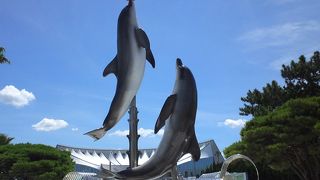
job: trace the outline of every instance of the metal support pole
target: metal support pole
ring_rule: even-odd
[[[171,179],[174,180],[178,180],[178,174],[177,165],[176,165],[172,168],[171,173]]]
[[[131,168],[139,166],[138,165],[138,138],[141,136],[139,135],[138,134],[137,128],[138,122],[137,116],[138,112],[136,106],[136,97],[134,97],[130,105],[129,112],[129,135],[127,135],[127,136],[129,140],[129,150],[127,153],[129,157],[129,165]]]

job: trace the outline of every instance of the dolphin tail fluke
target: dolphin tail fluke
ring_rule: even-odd
[[[110,179],[110,180],[114,180],[116,175],[114,174],[110,171],[110,173],[100,172],[99,172],[93,177],[105,179],[107,180]]]
[[[101,165],[101,169],[97,174],[95,177],[105,179],[111,179],[109,180],[113,179],[111,180],[118,179],[124,179],[120,177],[118,173],[114,172],[111,171],[106,169]]]
[[[95,139],[95,141],[98,140],[103,137],[106,133],[106,128],[102,127],[103,128],[96,129],[88,132],[83,135],[87,135]]]

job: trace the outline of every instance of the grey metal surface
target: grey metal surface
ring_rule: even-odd
[[[127,135],[127,136],[129,140],[129,151],[127,152],[129,156],[129,163],[131,168],[139,166],[138,165],[138,140],[140,136],[139,137],[137,129],[138,121],[139,121],[137,117],[138,112],[136,106],[136,97],[134,97],[130,105],[129,114],[129,135]]]
[[[257,180],[259,180],[259,173],[257,168],[253,161],[248,157],[244,155],[240,154],[236,154],[234,155],[233,155],[226,159],[223,164],[220,172],[220,178],[222,178],[223,180],[226,175],[227,169],[230,163],[236,160],[240,159],[244,159],[250,162],[255,168],[257,176]]]
[[[172,167],[171,174],[171,179],[174,180],[178,180],[178,174],[177,165],[176,165]]]
[[[116,91],[107,115],[103,123],[103,127],[86,133],[85,134],[97,140],[104,136],[106,132],[114,126],[121,119],[128,109],[133,98],[136,94],[139,88],[144,75],[146,58],[154,68],[155,66],[154,59],[150,47],[149,39],[143,30],[138,27],[136,16],[135,6],[132,0],[129,0],[129,3],[121,12],[118,19],[117,44],[117,55],[107,66],[104,70],[103,76],[113,73],[117,78],[117,84]]]
[[[165,121],[165,128],[163,137],[155,153],[146,163],[141,166],[118,172],[111,172],[107,170],[103,170],[100,175],[103,177],[108,177],[112,176],[117,179],[141,180],[158,178],[167,173],[170,172],[177,162],[184,154],[188,153],[192,154],[193,159],[197,161],[200,157],[200,149],[195,134],[194,128],[197,106],[197,93],[196,84],[192,72],[187,67],[183,65],[180,59],[177,59],[176,67],[177,73],[175,84],[172,95],[167,99],[161,111],[155,127],[155,133],[161,127],[162,121]]]

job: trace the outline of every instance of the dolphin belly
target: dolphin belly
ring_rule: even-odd
[[[155,65],[155,61],[152,52],[151,52],[149,39],[144,31],[138,27],[134,3],[130,0],[128,4],[121,12],[118,19],[117,44],[117,54],[111,62],[106,67],[103,72],[103,76],[107,76],[109,74],[114,74],[117,78],[117,86],[115,95],[112,101],[107,115],[103,123],[103,127],[86,133],[88,135],[98,140],[122,118],[128,109],[131,102],[138,90],[142,81],[145,69],[145,63],[147,59],[154,69]]]
[[[104,121],[103,125],[108,129],[112,128],[125,114],[128,109],[131,102],[134,97],[138,91],[142,81],[144,73],[145,67],[145,51],[143,48],[139,48],[136,44],[136,47],[128,47],[124,49],[132,50],[126,53],[130,55],[131,59],[122,59],[122,56],[119,56],[119,61],[124,64],[118,68],[118,82],[115,95],[113,99],[107,115]]]

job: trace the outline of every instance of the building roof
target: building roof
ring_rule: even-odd
[[[78,164],[94,168],[95,169],[100,169],[101,166],[108,166],[112,165],[115,169],[118,166],[129,166],[129,158],[127,154],[127,150],[121,150],[99,149],[93,149],[74,147],[67,146],[61,145],[57,145],[56,148],[61,150],[65,150],[71,152],[71,158]],[[223,162],[224,159],[221,154],[214,141],[215,140],[210,140],[198,144],[201,150],[201,154],[200,159],[212,157],[215,161],[217,163]],[[138,158],[138,165],[142,165],[152,157],[156,150],[157,149],[140,149],[140,154]],[[188,162],[192,160],[191,154],[186,154],[178,160],[178,165]]]

